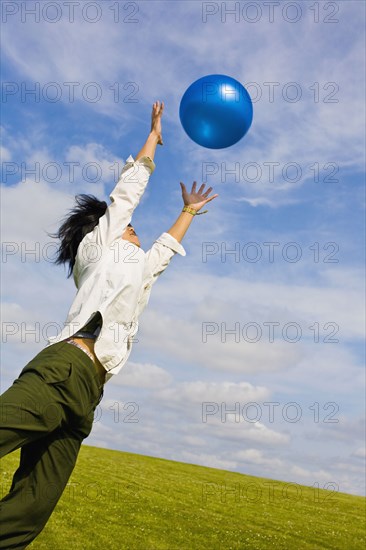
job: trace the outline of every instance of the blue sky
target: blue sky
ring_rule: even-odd
[[[175,256],[153,290],[148,307],[140,318],[140,330],[129,361],[108,385],[87,444],[139,453],[313,486],[335,487],[342,492],[365,495],[364,302],[365,59],[364,2],[318,2],[318,16],[309,2],[278,3],[271,23],[267,5],[257,1],[258,12],[241,1],[236,15],[225,14],[235,2],[120,2],[118,15],[110,9],[116,2],[95,2],[87,11],[76,5],[73,20],[64,1],[31,15],[20,1],[2,4],[2,45],[3,81],[1,222],[2,242],[2,391],[9,387],[24,365],[46,345],[44,331],[51,323],[62,328],[76,291],[64,268],[52,265],[47,232],[55,232],[77,193],[91,193],[107,201],[114,184],[113,167],[122,166],[129,154],[136,155],[148,135],[152,102],[158,99],[166,102],[163,123],[164,146],[157,149],[154,174],[133,219],[144,250],[177,218],[182,206],[180,182],[207,181],[220,196],[208,205],[209,213],[195,219],[183,241],[187,257]],[[196,145],[185,133],[179,121],[179,102],[188,86],[203,75],[225,73],[245,85],[253,100],[254,118],[248,134],[232,148],[212,151]],[[215,412],[202,421],[203,403],[214,403]],[[275,323],[274,342],[269,342],[269,323]],[[236,326],[240,336],[225,334]],[[203,330],[215,331],[203,341]],[[70,178],[70,162],[75,167],[74,178]],[[235,248],[238,255],[224,253]]]

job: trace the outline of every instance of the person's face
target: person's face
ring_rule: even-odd
[[[122,239],[127,240],[140,247],[140,242],[138,237],[133,227],[134,226],[128,226],[125,231],[122,235]]]

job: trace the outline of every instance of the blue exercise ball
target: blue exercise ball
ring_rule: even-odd
[[[206,148],[219,149],[230,147],[242,139],[249,129],[253,118],[253,108],[251,99],[247,91],[241,83],[230,76],[219,74],[213,74],[202,77],[191,84],[185,92],[181,100],[179,114],[182,126],[189,137],[198,144]]]

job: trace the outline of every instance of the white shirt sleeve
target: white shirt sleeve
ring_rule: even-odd
[[[142,289],[136,312],[136,319],[140,316],[142,312],[145,308],[149,300],[152,285],[156,282],[158,278],[163,272],[169,264],[173,256],[177,253],[183,256],[186,256],[186,252],[184,248],[173,236],[164,231],[154,243],[152,247],[146,252],[145,261],[145,266],[143,280]]]
[[[89,238],[99,246],[108,246],[117,239],[121,237],[126,228],[131,221],[132,215],[140,200],[144,192],[150,177],[155,168],[155,164],[150,157],[144,156],[136,161],[130,154],[123,168],[118,182],[110,195],[111,202],[103,216],[99,218],[99,222],[90,234],[88,234]]]
[[[146,252],[145,261],[145,276],[146,282],[151,282],[150,279],[155,279],[165,270],[173,256],[177,253],[183,256],[186,256],[186,252],[183,246],[173,236],[166,232],[163,232],[160,236],[154,243],[152,247]]]

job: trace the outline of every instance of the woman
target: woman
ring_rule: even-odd
[[[148,301],[152,285],[166,268],[175,253],[186,254],[181,242],[194,217],[204,205],[215,198],[217,194],[210,197],[211,187],[204,192],[204,183],[197,192],[195,181],[189,194],[183,182],[181,186],[184,207],[172,227],[161,235],[146,253],[140,248],[139,239],[131,223],[132,215],[155,168],[154,157],[157,144],[163,145],[161,122],[165,103],[157,101],[152,105],[151,130],[145,143],[135,159],[129,156],[117,184],[110,196],[110,205],[91,196],[82,195],[77,199],[78,205],[64,222],[56,235],[61,240],[56,263],[69,263],[68,277],[73,276],[77,290],[63,329],[57,336],[49,339],[49,344],[26,365],[11,387],[0,396],[0,457],[21,447],[20,465],[14,475],[10,491],[0,502],[0,549],[24,548],[33,541],[45,526],[63,491],[74,468],[81,443],[91,432],[95,409],[103,396],[103,384],[119,372],[128,359],[138,327],[138,318]]]

